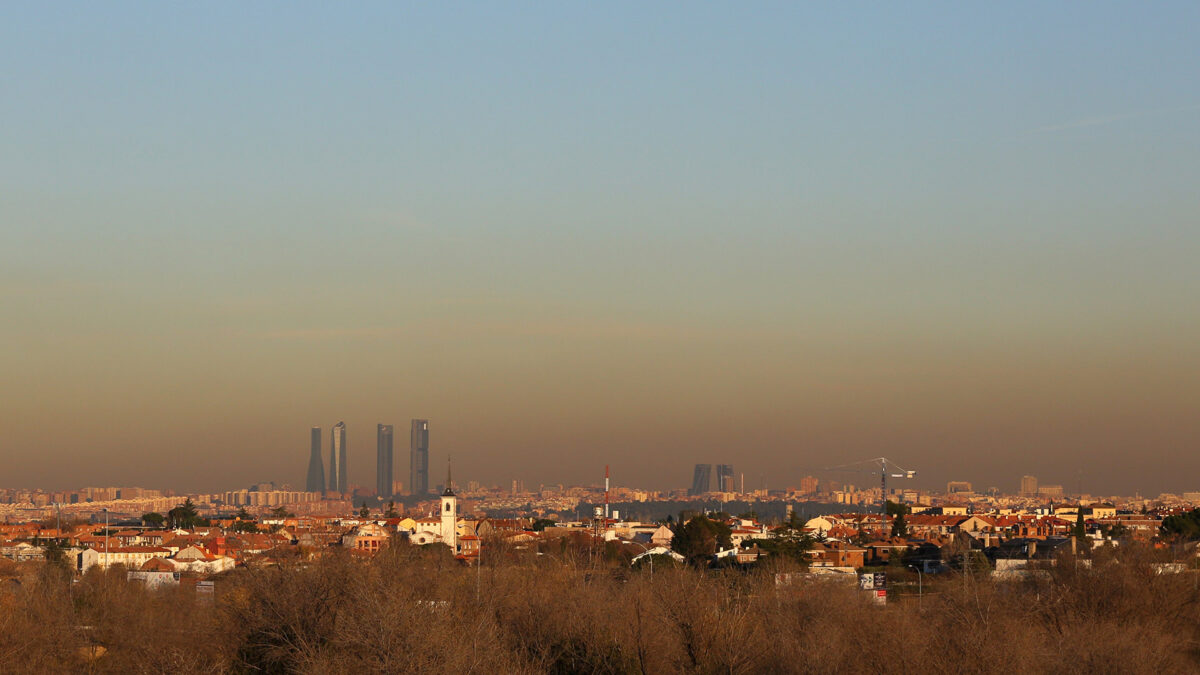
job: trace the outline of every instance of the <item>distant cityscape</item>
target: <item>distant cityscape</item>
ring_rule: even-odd
[[[486,485],[471,479],[456,488],[474,512],[537,517],[576,514],[583,508],[600,503],[642,504],[690,502],[709,504],[736,502],[829,504],[864,512],[880,509],[887,501],[904,505],[914,514],[941,508],[962,508],[964,513],[997,513],[1045,510],[1069,500],[1081,504],[1102,503],[1127,511],[1200,505],[1200,490],[1146,497],[1139,495],[1096,495],[1069,491],[1061,484],[1043,484],[1035,475],[1023,475],[1011,492],[992,487],[978,491],[970,481],[948,481],[943,492],[887,483],[887,476],[911,478],[915,472],[891,474],[883,457],[803,476],[797,485],[770,489],[765,486],[747,488],[744,474],[737,473],[733,464],[696,463],[693,468],[690,487],[657,491],[636,486],[636,477],[586,485],[540,484],[534,489],[517,477],[504,485]],[[376,479],[374,487],[348,483],[349,449],[347,424],[339,421],[330,428],[326,465],[322,427],[312,426],[304,490],[271,480],[223,492],[176,493],[172,490],[141,487],[89,487],[63,491],[48,491],[36,488],[0,488],[0,520],[15,520],[44,517],[63,513],[85,515],[106,511],[131,518],[147,511],[167,511],[183,498],[190,499],[202,513],[215,514],[229,508],[268,509],[284,506],[299,513],[337,514],[397,501],[419,512],[423,505],[432,511],[433,501],[448,485],[429,485],[430,422],[426,419],[412,419],[410,425],[408,481],[396,480],[393,425],[378,423],[376,430]],[[844,480],[847,472],[883,479],[879,484],[862,485]],[[883,469],[872,465],[884,460]]]

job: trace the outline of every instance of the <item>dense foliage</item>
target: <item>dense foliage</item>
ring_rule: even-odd
[[[1161,530],[1163,535],[1191,541],[1200,539],[1200,509],[1195,509],[1184,514],[1168,516],[1162,521]]]
[[[690,561],[706,561],[719,550],[732,548],[731,531],[728,525],[718,519],[711,519],[705,515],[699,514],[693,516],[685,522],[681,520],[674,530],[672,549]]]
[[[445,547],[397,546],[366,560],[340,550],[314,560],[291,559],[272,566],[240,569],[218,579],[215,598],[207,598],[186,587],[151,592],[127,581],[120,567],[105,574],[96,568],[74,585],[67,567],[31,565],[15,576],[11,565],[0,572],[18,580],[0,586],[0,673],[406,673],[451,672],[508,673],[921,673],[1194,672],[1200,667],[1200,597],[1191,574],[1156,574],[1151,551],[1133,550],[1096,556],[1090,565],[1059,564],[1044,575],[1002,584],[981,576],[923,577],[923,598],[898,582],[887,607],[872,606],[855,586],[775,576],[800,569],[780,559],[751,570],[701,570],[688,566],[655,566],[653,574],[568,548],[552,556],[523,551],[498,551],[479,569],[455,564]],[[898,579],[903,570],[888,571],[889,580]]]

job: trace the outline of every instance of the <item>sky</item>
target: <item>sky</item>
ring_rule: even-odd
[[[616,485],[686,488],[694,462],[731,463],[749,487],[784,488],[817,469],[884,455],[918,474],[911,487],[943,489],[949,479],[1015,491],[1022,474],[1100,495],[1200,490],[1200,76],[1196,63],[1197,3],[918,3],[884,7],[843,3],[747,3],[682,7],[639,3],[62,3],[0,4],[0,487],[61,489],[114,484],[215,492],[269,480],[303,486],[311,427],[348,423],[350,483],[374,486],[376,423],[397,425],[397,479],[407,484],[407,421],[430,419],[432,482],[452,455],[456,483],[597,484],[610,464]]]

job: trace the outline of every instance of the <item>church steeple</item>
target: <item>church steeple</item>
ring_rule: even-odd
[[[445,489],[440,498],[441,506],[441,521],[440,534],[442,541],[456,553],[458,552],[457,531],[457,499],[452,488],[452,480],[449,457],[447,463],[447,476]]]

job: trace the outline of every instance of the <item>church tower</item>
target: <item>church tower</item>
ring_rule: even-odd
[[[458,550],[457,541],[457,500],[452,488],[450,464],[448,459],[447,478],[445,488],[441,497],[441,524],[440,533],[443,543],[447,544],[455,554]]]

